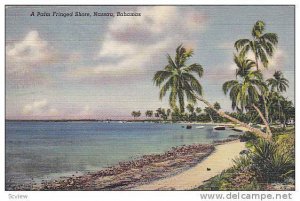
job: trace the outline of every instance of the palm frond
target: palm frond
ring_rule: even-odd
[[[167,79],[172,75],[172,72],[167,71],[163,71],[163,70],[161,71],[157,71],[154,76],[153,78],[153,82],[154,82],[156,86],[159,86]]]
[[[238,82],[237,80],[229,80],[231,81],[226,81],[223,85],[222,89],[223,89],[224,94],[228,94],[227,93],[230,89],[231,88],[239,83]]]
[[[236,49],[238,51],[246,45],[249,44],[250,40],[248,39],[241,39],[237,41],[236,41],[234,45],[234,46]]]
[[[160,94],[159,97],[161,101],[162,99],[165,95],[168,90],[173,86],[173,78],[171,78],[161,87],[160,92]]]
[[[278,35],[274,33],[266,33],[262,35],[261,38],[262,39],[269,42],[274,45],[277,45],[278,43]]]
[[[268,62],[269,64],[267,56],[265,52],[262,48],[259,48],[257,51],[258,55],[260,59],[263,64],[263,65],[266,69],[268,66]]]
[[[199,64],[195,63],[189,66],[184,68],[183,70],[185,70],[187,72],[193,72],[197,73],[198,76],[201,77],[203,76],[203,67]]]
[[[174,69],[178,68],[169,54],[167,54],[167,57],[169,65],[172,69]]]

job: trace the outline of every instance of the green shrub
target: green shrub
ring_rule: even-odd
[[[254,145],[250,155],[252,162],[252,168],[257,175],[259,180],[263,182],[268,182],[281,181],[289,176],[293,176],[295,168],[295,164],[293,156],[291,156],[289,152],[284,149],[282,149],[278,143],[268,141],[260,139]]]
[[[216,190],[260,190],[261,188],[259,184],[253,176],[253,172],[243,171],[238,171],[234,168],[231,168],[214,177],[209,180],[203,185],[193,190],[211,191],[210,190],[218,191]]]
[[[255,141],[257,138],[258,137],[251,132],[247,131],[245,133],[239,137],[241,141],[247,142],[248,141]]]
[[[249,169],[250,166],[251,168],[251,162],[252,164],[251,158],[247,155],[242,155],[234,159],[233,160],[234,164],[233,168],[237,170],[242,170]]]

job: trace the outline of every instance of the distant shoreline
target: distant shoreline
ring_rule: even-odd
[[[151,119],[132,120],[116,119],[117,120],[108,119],[55,119],[51,120],[51,119],[46,120],[42,119],[34,120],[36,119],[27,119],[29,120],[21,119],[5,119],[5,121],[15,121],[34,122],[63,122],[82,121],[103,122],[125,122],[123,123],[130,122],[146,122],[165,123],[172,123],[187,124],[191,124],[191,125],[195,124],[214,125],[235,125],[229,122],[197,122],[199,121],[193,122],[177,121],[167,120],[163,120],[157,119],[159,120]]]

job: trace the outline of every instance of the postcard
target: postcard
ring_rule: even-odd
[[[147,5],[68,5],[5,5],[5,89],[6,93],[5,120],[5,191],[197,191],[295,191],[295,6],[281,5],[234,5]]]

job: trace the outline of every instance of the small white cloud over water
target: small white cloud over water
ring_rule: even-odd
[[[43,100],[37,100],[27,104],[23,106],[22,110],[22,114],[26,115],[37,116],[54,116],[59,114],[58,110],[55,108],[50,106],[50,105],[46,99],[41,99]]]

